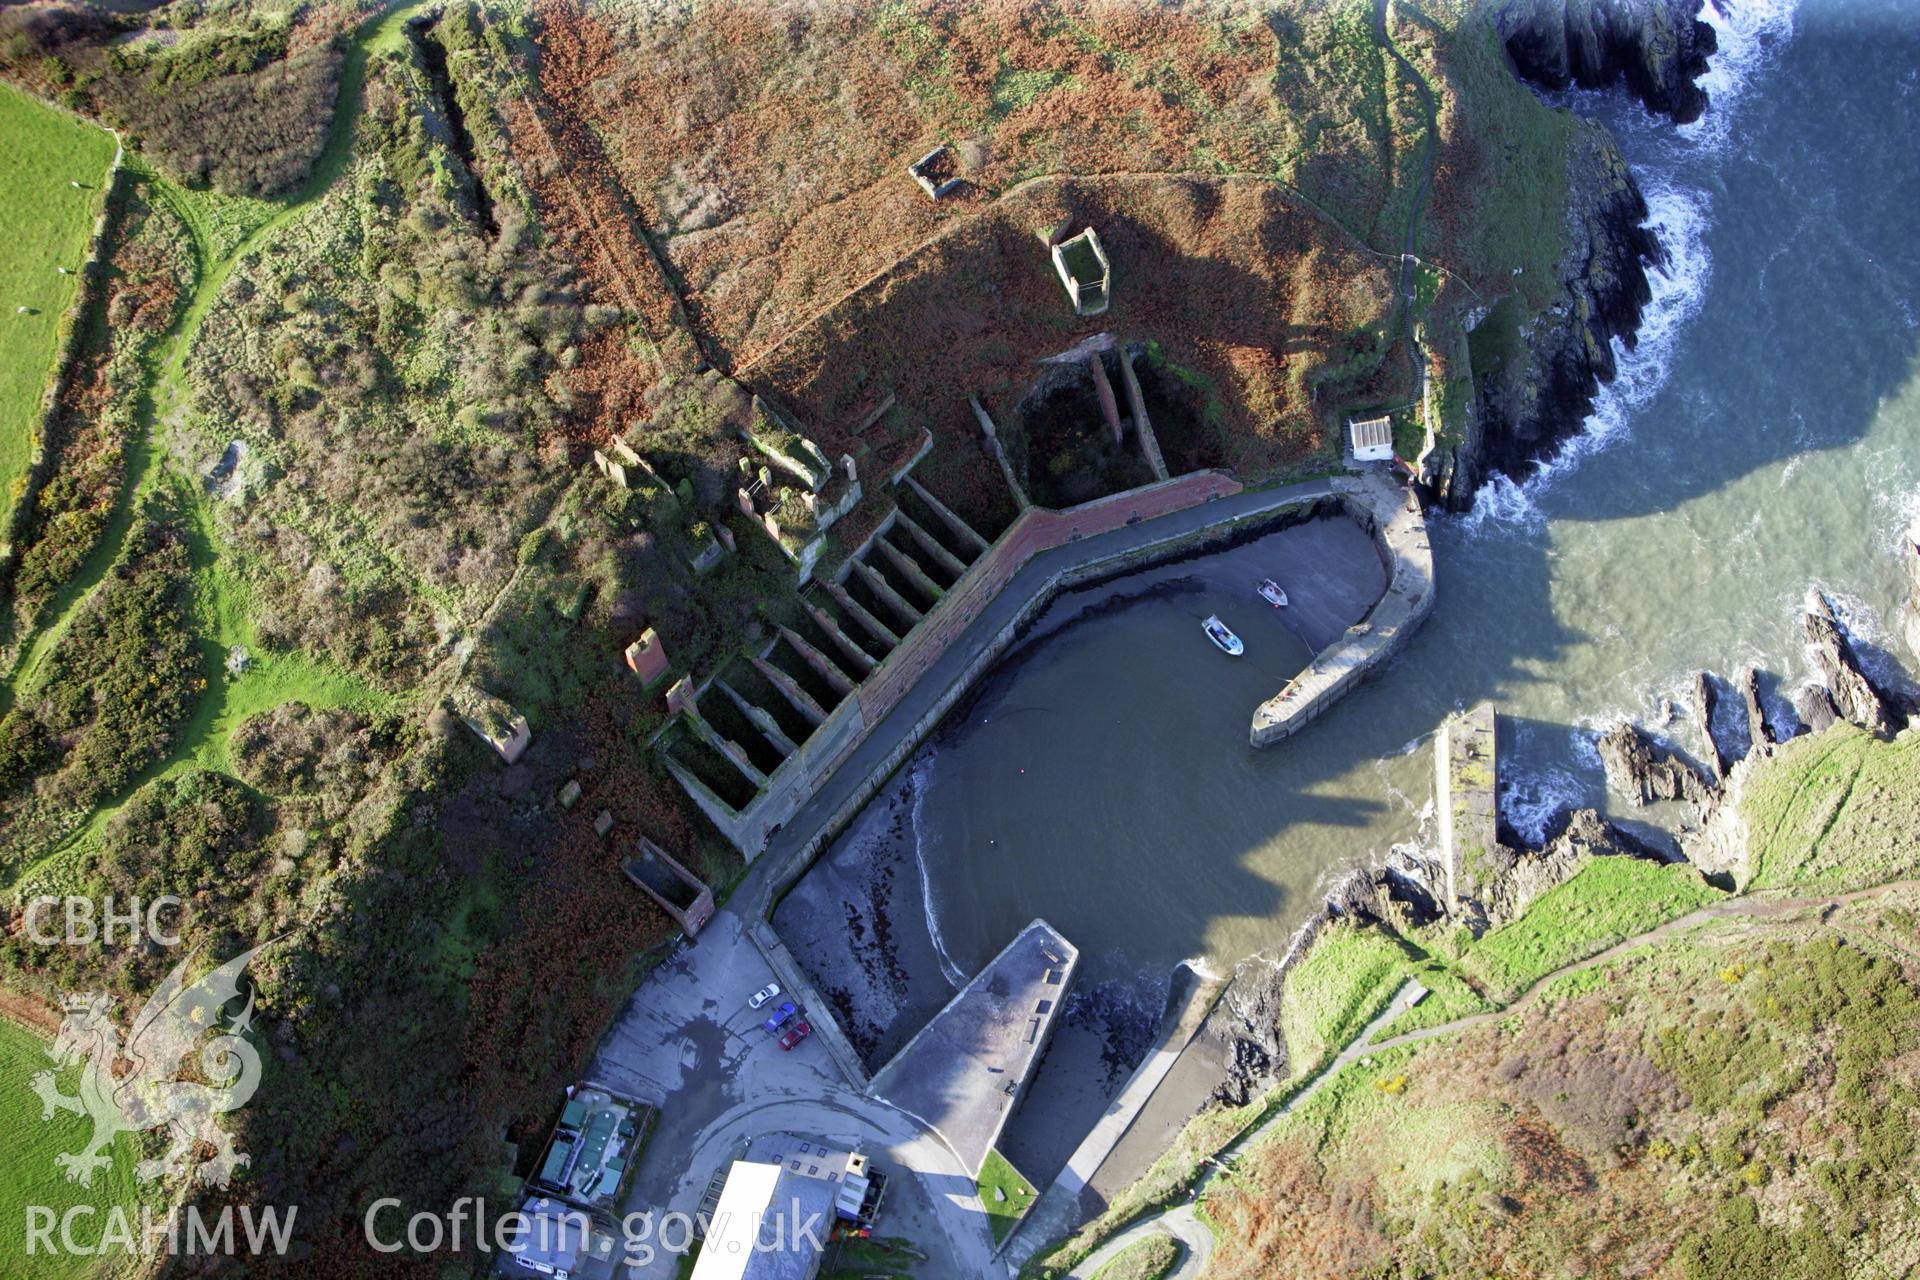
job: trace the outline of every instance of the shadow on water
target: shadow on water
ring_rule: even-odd
[[[1635,417],[1631,443],[1588,458],[1540,504],[1556,520],[1615,520],[1674,510],[1755,471],[1801,454],[1854,445],[1865,436],[1886,398],[1913,377],[1917,352],[1915,299],[1920,296],[1920,246],[1911,212],[1920,205],[1920,175],[1909,130],[1887,126],[1920,104],[1913,68],[1920,60],[1920,33],[1902,7],[1886,0],[1808,0],[1797,9],[1794,37],[1773,52],[1762,93],[1744,93],[1731,108],[1725,139],[1701,165],[1700,142],[1648,121],[1636,106],[1611,95],[1581,95],[1573,100],[1613,128],[1651,199],[1674,171],[1704,199],[1710,272],[1705,295],[1675,347],[1668,379]]]
[[[1229,960],[1282,946],[1334,874],[1417,835],[1432,771],[1431,751],[1410,750],[1450,712],[1490,697],[1520,712],[1512,731],[1533,791],[1508,798],[1539,810],[1607,800],[1590,733],[1566,725],[1627,685],[1650,697],[1671,672],[1635,651],[1645,636],[1688,627],[1694,650],[1728,666],[1748,656],[1701,620],[1751,609],[1759,581],[1734,581],[1709,598],[1669,567],[1715,554],[1677,543],[1673,522],[1757,472],[1803,454],[1841,450],[1866,438],[1888,399],[1913,377],[1920,253],[1909,210],[1920,205],[1920,173],[1904,131],[1886,127],[1890,109],[1920,94],[1914,32],[1813,3],[1767,73],[1768,92],[1746,94],[1711,162],[1688,165],[1687,143],[1611,104],[1603,108],[1648,187],[1685,181],[1704,202],[1711,270],[1696,312],[1664,353],[1664,384],[1628,408],[1632,441],[1584,457],[1575,473],[1535,494],[1539,522],[1435,522],[1438,606],[1405,655],[1293,739],[1261,752],[1244,745],[1249,713],[1329,636],[1294,635],[1291,657],[1245,590],[1250,563],[1281,552],[1239,548],[1056,602],[1021,646],[988,675],[887,787],[888,824],[842,836],[775,913],[781,932],[827,988],[846,967],[847,909],[874,866],[891,865],[890,900],[875,899],[901,963],[866,1022],[864,1051],[884,1058],[950,996],[927,924],[935,918],[951,971],[970,975],[1031,918],[1042,915],[1083,949],[1083,985],[1110,996],[1134,983],[1131,1006],[1157,1010],[1172,964],[1191,955]],[[1359,563],[1347,548],[1301,544],[1286,551],[1280,579],[1291,595],[1301,574],[1332,587]],[[1062,1133],[1033,1133],[1034,1107],[1023,1108],[1016,1141],[1044,1167],[1071,1150],[1064,1131],[1095,1106],[1061,1100]],[[1235,665],[1206,650],[1194,620],[1217,610],[1260,658]],[[1651,523],[1602,546],[1587,529],[1645,518]],[[1801,538],[1794,516],[1772,513],[1774,538]],[[874,995],[854,982],[841,991],[851,1009]],[[918,893],[923,873],[932,888],[930,913]],[[1084,1045],[1061,1057],[1086,1066]]]

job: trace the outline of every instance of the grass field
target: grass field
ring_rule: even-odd
[[[43,1044],[31,1031],[0,1018],[0,1127],[7,1135],[4,1161],[0,1161],[0,1275],[48,1280],[96,1275],[101,1264],[85,1256],[27,1256],[24,1249],[27,1206],[46,1206],[61,1215],[75,1205],[92,1204],[102,1215],[115,1206],[130,1208],[135,1202],[131,1145],[124,1137],[116,1143],[114,1165],[96,1177],[91,1189],[68,1183],[53,1162],[57,1152],[82,1150],[91,1133],[89,1120],[63,1112],[50,1121],[41,1120],[41,1104],[29,1085],[32,1075],[48,1065]],[[75,1242],[87,1244],[100,1229],[100,1217],[76,1221]],[[70,1091],[72,1080],[62,1082]]]
[[[1801,887],[1834,891],[1864,886],[1912,874],[1920,859],[1920,740],[1909,736],[1888,744],[1848,725],[1783,744],[1775,761],[1752,778],[1741,795],[1741,813],[1749,828],[1750,888]]]
[[[1491,932],[1468,950],[1461,967],[1496,997],[1512,998],[1545,974],[1682,915],[1722,896],[1707,884],[1696,869],[1686,864],[1664,865],[1635,858],[1605,857],[1593,860],[1563,884],[1541,896],[1521,918]]]
[[[8,519],[30,455],[44,388],[53,368],[60,320],[74,296],[91,227],[115,144],[109,133],[80,123],[8,86],[0,85],[0,134],[7,142],[0,150],[0,228],[4,228],[4,247],[0,247],[0,380],[0,523]],[[59,274],[63,265],[75,274]]]
[[[1668,1274],[1702,1280],[1788,1275],[1816,1280],[1912,1274],[1915,1082],[1911,1066],[1920,1000],[1913,973],[1914,889],[1897,885],[1870,899],[1834,908],[1818,902],[1781,917],[1714,921],[1555,983],[1555,998],[1445,1039],[1385,1050],[1345,1070],[1243,1155],[1203,1201],[1219,1242],[1208,1274],[1224,1280],[1282,1280],[1333,1275]],[[1658,896],[1639,884],[1627,892],[1645,902]],[[1579,1257],[1577,1270],[1547,1261]],[[1590,897],[1617,886],[1586,884]]]
[[[1170,1273],[1180,1257],[1180,1247],[1169,1235],[1153,1235],[1129,1247],[1105,1266],[1097,1273],[1096,1280],[1161,1280]]]
[[[1004,1239],[1031,1206],[1037,1194],[1031,1184],[996,1150],[991,1150],[984,1162],[978,1180],[979,1198],[988,1217],[996,1243]],[[995,1197],[996,1188],[1005,1198]]]
[[[1315,1069],[1327,1055],[1346,1043],[1386,1004],[1403,979],[1412,949],[1381,929],[1340,922],[1327,926],[1288,976],[1283,989],[1281,1025],[1292,1071],[1297,1074]]]

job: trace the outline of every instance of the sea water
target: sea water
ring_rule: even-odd
[[[1440,604],[1401,658],[1294,739],[1257,753],[1245,744],[1246,719],[1271,689],[1247,675],[1265,637],[1249,637],[1249,666],[1233,669],[1185,617],[1237,583],[1158,584],[1135,599],[1028,642],[969,704],[980,725],[951,722],[914,758],[905,838],[925,895],[911,913],[938,942],[923,1008],[952,991],[941,970],[976,971],[1032,917],[1045,916],[1083,949],[1087,989],[1130,992],[1140,1008],[1182,958],[1225,964],[1279,951],[1337,874],[1423,837],[1431,815],[1432,731],[1449,712],[1491,698],[1515,724],[1504,766],[1506,816],[1526,832],[1569,804],[1609,805],[1593,738],[1619,718],[1653,719],[1667,698],[1683,703],[1694,672],[1756,663],[1793,683],[1809,674],[1797,619],[1810,587],[1828,592],[1860,635],[1895,649],[1887,624],[1904,588],[1894,540],[1920,509],[1920,141],[1920,31],[1900,4],[1875,0],[1744,1],[1720,15],[1707,116],[1684,128],[1650,117],[1620,94],[1569,93],[1560,102],[1603,119],[1622,142],[1671,257],[1638,336],[1581,435],[1529,476],[1488,486],[1470,513],[1433,524]]]

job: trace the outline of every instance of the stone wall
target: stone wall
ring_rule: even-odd
[[[1339,479],[1332,483],[1347,514],[1373,535],[1389,574],[1388,588],[1367,617],[1321,653],[1276,695],[1256,709],[1250,731],[1251,745],[1264,748],[1289,737],[1317,717],[1380,664],[1397,654],[1434,606],[1433,561],[1424,518],[1405,491],[1382,475],[1369,475],[1361,479]]]

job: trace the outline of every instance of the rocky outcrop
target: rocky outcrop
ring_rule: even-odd
[[[1744,702],[1750,743],[1754,751],[1763,752],[1780,741],[1780,736],[1768,715],[1760,685],[1760,674],[1758,668],[1750,664],[1740,669],[1735,682]]]
[[[1565,826],[1539,850],[1523,850],[1500,845],[1489,859],[1491,873],[1472,904],[1461,904],[1484,924],[1478,932],[1499,927],[1523,914],[1535,899],[1566,881],[1594,856],[1630,856],[1665,861],[1663,854],[1617,827],[1594,809],[1584,808],[1568,813]]]
[[[1491,471],[1518,476],[1582,428],[1600,384],[1615,377],[1614,338],[1630,347],[1651,293],[1646,269],[1665,260],[1656,234],[1644,225],[1647,205],[1612,137],[1599,125],[1586,121],[1576,134],[1568,153],[1568,200],[1563,213],[1562,254],[1558,268],[1560,301],[1532,319],[1526,332],[1527,358],[1514,361],[1501,377],[1481,379],[1473,414],[1474,436],[1453,460],[1445,485],[1448,505],[1460,510],[1471,503],[1474,491]]]
[[[1840,718],[1832,698],[1825,686],[1810,682],[1800,687],[1793,696],[1793,705],[1796,714],[1809,732],[1817,734],[1831,728]]]
[[[1804,634],[1812,658],[1840,717],[1874,733],[1889,733],[1904,724],[1905,717],[1895,700],[1881,691],[1863,671],[1852,643],[1839,624],[1828,599],[1818,593],[1811,597],[1803,621]]]
[[[1693,686],[1693,707],[1705,750],[1705,758],[1716,781],[1724,778],[1732,762],[1732,755],[1723,744],[1716,730],[1716,718],[1719,708],[1719,686],[1709,672],[1702,671],[1696,674]]]
[[[1548,89],[1601,88],[1624,82],[1649,110],[1683,124],[1698,119],[1708,105],[1708,94],[1696,84],[1717,45],[1714,29],[1698,19],[1703,0],[1506,0],[1496,14],[1497,31],[1519,75]]]
[[[1901,537],[1900,550],[1909,583],[1909,596],[1900,609],[1903,634],[1909,654],[1916,659],[1920,659],[1920,520],[1916,520]]]
[[[1664,252],[1645,222],[1647,206],[1612,138],[1602,126],[1588,120],[1569,145],[1558,279],[1559,300],[1525,324],[1527,356],[1493,377],[1476,377],[1476,398],[1465,420],[1464,440],[1451,455],[1435,459],[1435,483],[1450,508],[1465,509],[1489,473],[1519,476],[1581,428],[1600,384],[1615,376],[1614,338],[1631,348],[1643,309],[1651,298],[1646,269],[1663,264]],[[1695,82],[1715,48],[1714,30],[1697,19],[1702,0],[1504,0],[1493,7],[1493,25],[1519,76],[1547,88],[1603,87],[1623,82],[1651,110],[1685,123],[1706,109],[1707,95]]]
[[[1446,867],[1438,860],[1403,845],[1382,867],[1355,869],[1330,888],[1317,914],[1295,933],[1282,959],[1257,958],[1242,965],[1198,1035],[1215,1041],[1210,1053],[1222,1064],[1222,1077],[1212,1096],[1227,1105],[1244,1105],[1285,1078],[1290,1066],[1280,1027],[1283,987],[1294,964],[1307,953],[1322,928],[1340,918],[1380,922],[1402,934],[1440,919],[1447,896]],[[1592,808],[1569,813],[1562,829],[1537,851],[1497,844],[1484,855],[1481,878],[1472,897],[1456,903],[1451,919],[1472,928],[1476,936],[1518,918],[1537,898],[1569,879],[1594,856],[1625,856],[1667,861],[1669,856],[1620,829]]]
[[[1659,801],[1682,801],[1707,809],[1718,800],[1718,788],[1691,763],[1673,752],[1657,745],[1637,725],[1622,723],[1601,737],[1597,744],[1610,788],[1642,805]]]

